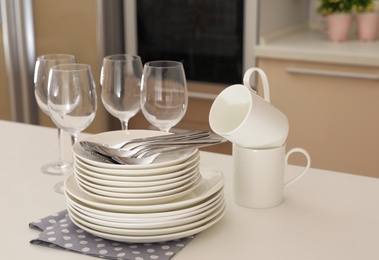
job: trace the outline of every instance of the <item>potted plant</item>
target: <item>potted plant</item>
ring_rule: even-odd
[[[341,42],[347,40],[349,34],[352,21],[351,6],[351,0],[319,0],[319,5],[316,11],[324,17],[327,24],[327,28],[326,32],[330,40],[336,42]]]
[[[379,22],[379,16],[375,9],[375,5],[373,0],[352,0],[352,11],[357,13],[357,21],[358,35],[360,40],[365,41],[374,41],[377,37]]]

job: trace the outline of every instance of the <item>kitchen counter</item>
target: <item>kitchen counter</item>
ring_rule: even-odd
[[[346,260],[367,259],[379,259],[378,235],[379,231],[379,179],[311,168],[307,174],[294,184],[285,189],[285,199],[281,205],[268,209],[253,209],[241,207],[234,202],[233,193],[233,160],[232,156],[206,152],[201,152],[201,162],[214,166],[221,170],[225,178],[225,186],[226,214],[218,223],[201,233],[175,256],[174,260],[211,259],[263,259],[267,260],[278,259],[304,260],[321,259],[326,260],[342,259]],[[0,137],[1,147],[0,170],[2,174],[0,203],[2,210],[0,229],[1,259],[80,260],[92,260],[99,259],[90,256],[36,245],[29,244],[30,240],[36,238],[39,232],[28,227],[29,222],[62,210],[66,207],[65,197],[53,191],[51,187],[63,177],[43,175],[40,171],[40,166],[56,158],[56,129],[30,125],[0,120],[1,133]],[[289,164],[286,177],[291,177],[297,174],[301,168]],[[66,145],[66,152],[70,151]]]
[[[348,41],[340,43],[335,43],[328,40],[327,36],[315,29],[310,29],[308,26],[302,25],[290,29],[261,37],[260,44],[255,47],[255,54],[257,58],[269,58],[316,62],[334,63],[352,65],[375,66],[379,66],[379,41],[369,42],[362,42],[352,36]]]

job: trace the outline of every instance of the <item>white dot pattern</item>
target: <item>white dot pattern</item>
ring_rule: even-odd
[[[93,256],[97,256],[106,259],[113,259],[144,260],[152,259],[161,260],[168,260],[178,252],[194,238],[194,236],[171,241],[155,243],[127,243],[117,242],[97,237],[84,231],[73,224],[67,214],[67,210],[65,210],[29,224],[30,227],[43,231],[38,237],[30,242],[33,244],[45,246],[53,248],[59,248],[75,252]]]

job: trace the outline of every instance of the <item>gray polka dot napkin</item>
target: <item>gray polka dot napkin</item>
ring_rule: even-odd
[[[194,238],[194,236],[165,242],[153,243],[131,243],[117,242],[97,237],[86,232],[74,225],[67,214],[67,210],[62,211],[29,224],[30,227],[42,231],[37,238],[30,241],[30,243],[84,254],[93,256],[97,256],[106,259],[123,259],[132,260],[155,259],[162,260],[169,259],[178,252]]]

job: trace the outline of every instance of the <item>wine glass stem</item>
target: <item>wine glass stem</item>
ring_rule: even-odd
[[[71,142],[72,147],[76,142],[77,140],[77,134],[70,134]]]
[[[64,140],[63,131],[58,127],[58,132],[59,148],[59,153],[58,162],[62,168],[65,164],[64,157]]]
[[[77,139],[78,134],[77,136],[77,134],[70,133],[71,146],[72,146],[76,143]],[[73,160],[72,156],[71,159],[72,160]]]
[[[121,126],[122,130],[128,130],[128,120],[120,120],[121,122]]]

